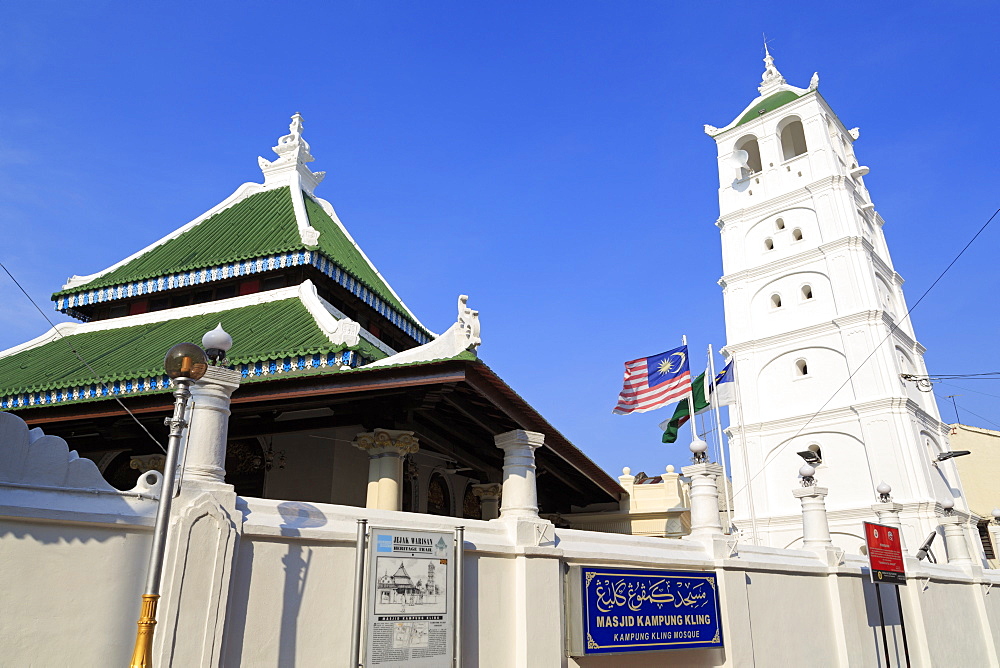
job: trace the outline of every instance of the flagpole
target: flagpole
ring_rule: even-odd
[[[692,442],[700,441],[698,436],[695,415],[695,404],[693,392],[693,383],[689,383],[688,393],[687,398],[688,398],[689,420]],[[682,335],[682,345],[687,346],[687,342],[686,335]],[[690,360],[688,356],[689,373],[690,375]]]
[[[742,456],[746,481],[745,487],[748,495],[748,508],[750,513],[754,544],[759,546],[759,535],[752,486],[752,479],[747,452],[748,450],[746,440],[739,381],[737,377],[737,366],[735,362],[735,357],[732,357],[732,371],[734,376],[733,381],[735,386],[737,413],[738,411],[739,428]]]
[[[719,400],[714,363],[713,347],[710,343],[708,347],[709,369],[711,380],[712,392],[714,400],[710,402],[712,404],[715,417],[716,433],[724,477],[723,488],[726,500],[727,524],[727,533],[731,533],[733,525],[732,514],[732,485],[728,475],[726,459],[725,445],[722,432],[719,405]]]

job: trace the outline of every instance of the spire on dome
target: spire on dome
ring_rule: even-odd
[[[277,146],[271,148],[279,157],[273,161],[269,161],[262,157],[258,157],[258,162],[263,172],[265,179],[265,185],[287,185],[289,175],[296,173],[300,176],[301,186],[307,193],[311,194],[316,185],[324,178],[325,172],[312,172],[305,164],[314,161],[308,142],[302,137],[303,125],[303,118],[297,111],[291,118],[288,134],[279,138]]]
[[[785,79],[774,65],[774,59],[769,52],[766,40],[764,42],[765,55],[764,60],[765,66],[765,70],[762,76],[762,81],[758,89],[761,95],[766,95],[783,85],[787,83]]]

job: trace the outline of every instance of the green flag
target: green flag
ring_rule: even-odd
[[[688,401],[685,397],[678,405],[671,419],[659,425],[664,431],[661,442],[666,443],[675,443],[680,427],[686,423],[690,416]],[[701,373],[692,383],[692,390],[695,406],[695,415],[707,409],[710,405],[705,395],[705,373]]]

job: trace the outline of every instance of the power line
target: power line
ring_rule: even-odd
[[[936,286],[996,217],[1000,212],[999,208],[989,218],[969,241],[898,322],[894,323],[889,332],[838,388],[831,395],[816,412],[812,414],[793,436],[784,443],[775,453],[769,462],[764,464],[747,482],[739,491],[742,492],[745,487],[760,475],[768,465],[777,459],[776,455],[789,446],[804,430],[826,407],[835,397],[854,377],[875,354],[885,342],[893,336],[902,322],[906,321],[917,307]]]
[[[984,421],[1000,428],[1000,425],[994,422],[989,419],[977,414],[970,410],[966,407],[963,407],[962,410]],[[946,397],[943,397],[935,392],[935,396],[940,399],[952,398],[954,402],[954,396],[962,396],[960,395],[950,395]],[[957,417],[957,407],[956,409],[956,419]],[[961,421],[956,421],[959,423]]]
[[[0,266],[25,296],[48,323],[73,354],[91,373],[98,384],[109,390],[109,393],[121,407],[165,454],[166,449],[147,428],[125,405],[117,395],[112,392],[113,388],[110,384],[103,381],[99,375],[93,368],[69,342],[44,311],[40,307],[5,265],[0,261]]]

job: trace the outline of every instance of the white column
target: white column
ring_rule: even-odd
[[[832,545],[828,519],[824,500],[828,493],[828,489],[813,485],[793,489],[793,495],[800,500],[802,507],[803,541],[804,546],[808,549],[824,548]]]
[[[900,541],[900,545],[905,553],[906,548],[900,520],[900,513],[903,507],[900,503],[891,502],[877,503],[871,506],[878,519],[878,523],[887,526],[897,529]]]
[[[202,378],[191,384],[190,390],[193,405],[188,414],[189,429],[184,462],[184,482],[225,484],[225,462],[230,410],[231,395],[239,387],[241,377],[238,371],[211,365]]]
[[[691,479],[691,536],[702,536],[723,535],[723,530],[720,519],[719,504],[719,494],[717,479],[723,474],[721,465],[713,463],[700,463],[681,468],[682,473]]]
[[[369,454],[369,474],[366,507],[397,511],[401,509],[402,478],[403,470],[401,457],[419,450],[419,441],[412,431],[376,429],[372,432],[358,433],[353,444]]]
[[[504,451],[502,496],[500,510],[501,517],[523,517],[538,518],[535,456],[533,452],[544,444],[544,434],[521,430],[513,430],[494,437],[496,446]]]
[[[973,560],[968,548],[964,526],[965,518],[956,514],[947,514],[940,518],[944,528],[946,548],[949,564],[971,565]]]
[[[496,519],[499,515],[499,506],[502,488],[501,484],[497,483],[473,484],[472,486],[473,494],[480,499],[481,513],[481,520],[487,520]]]

